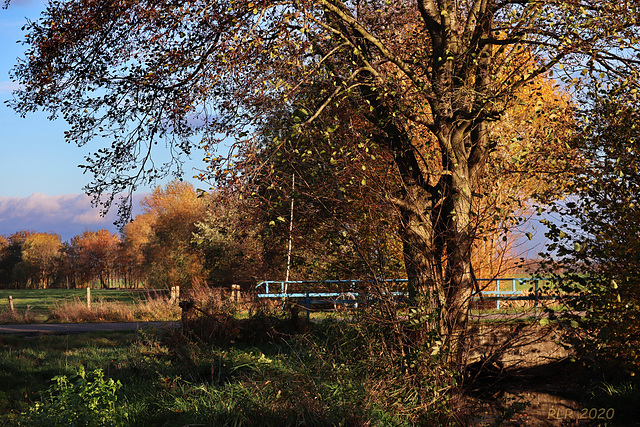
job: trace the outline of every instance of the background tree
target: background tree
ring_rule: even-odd
[[[70,266],[75,273],[76,283],[89,286],[91,282],[98,280],[101,287],[106,287],[110,285],[115,271],[115,264],[120,240],[118,235],[114,233],[110,233],[107,229],[103,229],[95,231],[86,231],[79,235],[72,238],[70,242],[69,257]]]
[[[501,120],[490,124],[490,138],[496,145],[479,177],[479,195],[476,223],[477,237],[472,253],[473,266],[477,277],[492,278],[507,275],[522,267],[521,259],[525,256],[521,247],[523,241],[532,238],[533,224],[529,219],[533,216],[536,203],[553,200],[563,196],[570,185],[575,171],[585,161],[569,143],[573,135],[575,123],[574,115],[576,108],[570,96],[558,82],[547,76],[540,76],[535,84],[522,88],[516,92],[512,107],[505,111]]]
[[[399,247],[396,220],[393,209],[384,198],[395,178],[389,157],[377,157],[357,132],[351,132],[345,127],[327,130],[320,126],[310,133],[289,139],[286,143],[273,143],[272,136],[278,132],[285,133],[294,126],[294,120],[286,116],[273,116],[263,129],[263,137],[253,152],[244,152],[238,167],[238,181],[231,184],[261,201],[258,207],[261,220],[265,225],[265,249],[270,253],[264,258],[275,267],[275,277],[285,277],[292,199],[294,203],[292,273],[294,279],[377,278],[396,278],[404,276],[402,265],[402,251]],[[362,126],[345,110],[336,109],[334,113],[355,127]]]
[[[59,235],[51,233],[33,233],[25,239],[23,244],[22,255],[23,262],[28,265],[31,272],[31,279],[37,286],[41,286],[45,288],[50,286],[59,278],[58,275],[60,269],[64,254],[61,238]]]
[[[0,235],[0,285],[5,286],[10,285],[10,275],[9,260],[8,260],[10,252],[9,251],[10,242],[8,238],[3,235]]]
[[[193,239],[193,234],[196,230],[195,223],[203,219],[205,207],[204,198],[200,197],[191,184],[176,180],[163,187],[157,187],[152,194],[142,200],[143,214],[149,216],[149,221],[151,232],[149,236],[149,243],[144,246],[145,258],[145,270],[148,284],[153,287],[167,288],[173,286],[180,286],[189,287],[195,284],[204,282],[206,275],[201,254],[196,249]]]
[[[6,239],[6,243],[2,252],[0,260],[0,272],[2,275],[2,283],[6,286],[26,286],[30,272],[25,263],[20,267],[16,267],[24,261],[22,256],[25,242],[29,236],[36,232],[26,230],[15,232]]]
[[[256,218],[255,202],[249,198],[243,197],[241,193],[217,191],[206,196],[207,208],[203,218],[195,224],[195,232],[193,237],[198,245],[198,250],[204,254],[204,264],[208,273],[208,284],[215,286],[225,286],[231,284],[241,284],[248,288],[262,280],[266,280],[272,277],[264,265],[263,226]]]
[[[150,150],[159,139],[174,151],[189,152],[195,133],[201,132],[202,144],[208,146],[220,141],[220,133],[232,133],[240,138],[276,111],[290,110],[299,121],[295,132],[304,133],[313,125],[330,129],[342,124],[324,114],[328,107],[348,102],[367,123],[366,138],[391,157],[401,179],[392,199],[400,212],[400,232],[410,294],[417,308],[437,313],[430,324],[436,328],[455,365],[460,364],[469,305],[475,282],[470,256],[476,236],[474,221],[478,206],[479,176],[496,141],[490,141],[489,124],[501,118],[513,101],[515,93],[552,69],[563,67],[568,83],[594,78],[625,79],[637,70],[638,5],[632,2],[598,2],[594,0],[540,1],[403,1],[399,2],[320,0],[285,2],[194,2],[72,0],[50,3],[41,20],[29,23],[27,60],[17,65],[13,76],[24,86],[13,105],[21,114],[40,108],[62,115],[71,125],[66,137],[82,145],[97,134],[114,141],[109,148],[99,150],[86,166],[96,179],[86,189],[99,195],[109,188],[114,194],[165,172],[164,166],[152,164]],[[314,84],[314,98],[302,88]],[[417,334],[418,343],[429,336]]]
[[[151,242],[153,235],[152,225],[154,220],[153,215],[149,214],[143,214],[135,217],[135,219],[124,226],[122,230],[121,245],[119,256],[119,265],[122,270],[122,275],[127,283],[131,286],[137,285],[141,283],[146,283],[144,267],[145,265],[145,253],[146,249]]]

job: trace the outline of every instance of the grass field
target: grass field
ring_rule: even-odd
[[[4,309],[8,307],[8,297],[12,295],[14,308],[24,310],[29,307],[33,310],[40,311],[50,309],[55,303],[67,302],[77,300],[81,300],[86,301],[87,289],[0,289],[0,310]],[[91,289],[91,293],[92,301],[115,301],[127,303],[136,303],[145,298],[145,294],[138,292],[132,292],[125,289],[117,289],[113,290],[101,289]]]
[[[356,324],[329,321],[316,326],[308,332],[284,336],[285,340],[263,340],[216,343],[187,340],[184,335],[157,331],[26,337],[0,335],[0,426],[67,426],[78,413],[88,417],[82,425],[119,426],[201,426],[361,425],[386,426],[439,425],[429,407],[416,407],[414,384],[392,375],[371,356],[379,355],[378,346],[369,349],[353,339],[363,332]],[[592,400],[584,402],[585,407],[609,409],[621,423],[608,425],[629,425],[638,418],[622,418],[625,411],[633,413],[640,394],[638,383],[626,381],[595,390]],[[105,379],[121,385],[110,395],[95,381],[84,388],[76,375],[80,372],[90,372],[100,369]],[[71,388],[67,394],[57,393],[55,402],[47,398],[55,377],[69,378]],[[111,398],[109,411],[91,409],[101,396]],[[498,413],[498,420],[505,421],[523,410],[525,416],[532,410],[513,406],[517,412]],[[472,408],[469,417],[486,413],[484,407]],[[481,415],[483,423],[462,425],[500,425]],[[48,422],[42,423],[43,415],[49,416]],[[558,381],[557,372],[552,379]]]
[[[360,311],[320,312],[311,316],[324,318],[322,322],[301,325],[281,311],[281,302],[272,306],[264,301],[254,301],[255,306],[241,308],[221,294],[208,291],[200,294],[205,312],[196,313],[199,317],[186,321],[190,326],[181,331],[114,332],[61,336],[0,336],[0,425],[69,425],[69,416],[103,417],[92,425],[111,426],[264,425],[439,425],[434,420],[447,410],[445,405],[426,405],[415,399],[416,384],[384,364],[400,356],[389,351],[388,332],[374,317],[359,316]],[[162,297],[148,300],[124,291],[97,291],[92,293],[103,299],[88,310],[84,299],[86,290],[22,290],[17,295],[52,313],[54,321],[65,321],[62,316],[77,315],[84,321],[127,321],[122,316],[134,315],[143,320],[156,320],[147,316],[179,316],[180,309]],[[597,403],[620,413],[640,396],[637,383],[613,384],[607,395],[597,394]],[[98,369],[115,388],[111,389],[90,373]],[[420,393],[435,393],[428,401],[439,402],[437,389],[426,387]],[[107,409],[91,410],[99,398],[111,405]],[[62,382],[70,384],[66,391],[52,388]],[[89,382],[82,383],[77,374],[86,371]]]
[[[1,289],[0,294],[0,323],[27,323],[51,321],[58,322],[93,321],[125,321],[148,320],[177,320],[179,313],[177,306],[168,304],[167,298],[163,295],[156,293],[148,294],[144,291],[120,289],[111,290],[103,289],[91,289],[92,307],[90,311],[87,306],[87,289]],[[9,296],[12,296],[14,311],[13,315],[9,310]]]
[[[69,322],[86,321],[113,321],[176,320],[180,317],[176,307],[166,307],[166,296],[155,293],[150,296],[143,290],[113,289],[91,289],[92,310],[86,309],[86,289],[0,289],[0,323]],[[500,279],[500,293],[516,291],[530,296],[533,283],[522,280]],[[533,310],[533,301],[521,302],[505,301],[500,303],[500,312],[510,313]],[[486,295],[496,290],[496,281],[480,281],[483,292]],[[482,312],[497,312],[495,302],[485,301]],[[8,316],[8,296],[12,296],[15,315]],[[323,311],[313,312],[313,317],[323,317]],[[472,312],[477,313],[479,308],[474,305]]]

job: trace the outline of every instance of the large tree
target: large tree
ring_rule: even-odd
[[[491,0],[345,1],[337,0],[267,1],[244,0],[212,1],[67,0],[51,2],[40,20],[27,23],[27,57],[14,69],[14,76],[23,86],[13,105],[22,114],[40,107],[64,118],[72,125],[66,137],[82,145],[98,134],[113,142],[95,153],[86,166],[97,177],[87,190],[98,193],[130,189],[143,177],[154,177],[166,170],[151,161],[152,147],[159,142],[174,150],[188,153],[194,145],[212,145],[228,134],[236,135],[239,143],[251,144],[244,136],[276,112],[293,111],[294,133],[302,134],[311,126],[350,126],[324,114],[331,107],[348,102],[367,123],[367,137],[379,149],[390,153],[401,179],[392,200],[400,211],[405,266],[410,280],[410,295],[417,305],[438,311],[437,327],[454,359],[458,361],[474,282],[471,260],[479,174],[494,146],[487,129],[490,122],[500,119],[519,89],[535,82],[540,75],[560,68],[571,85],[590,78],[623,78],[636,72],[638,6],[635,2],[583,0],[497,1]],[[308,96],[307,85],[314,85],[315,96]]]
[[[272,222],[269,230],[282,237],[281,242],[271,241],[268,247],[281,253],[286,252],[291,202],[295,199],[295,217],[293,223],[294,254],[296,261],[308,260],[308,266],[297,261],[293,272],[306,279],[331,277],[392,278],[402,277],[404,268],[400,241],[396,224],[401,210],[393,203],[401,180],[391,154],[377,145],[357,107],[342,103],[339,107],[327,107],[324,113],[334,121],[349,126],[309,126],[304,133],[285,141],[273,140],[273,134],[291,132],[297,117],[283,112],[282,116],[274,115],[263,125],[261,138],[252,151],[247,150],[233,171],[236,179],[226,179],[229,188],[261,197],[266,223]],[[514,236],[524,237],[523,220],[530,215],[532,201],[549,199],[562,194],[567,184],[569,166],[576,166],[580,160],[567,143],[573,126],[571,97],[554,79],[540,76],[535,83],[517,90],[511,107],[505,111],[501,120],[489,126],[490,135],[496,146],[479,176],[473,230],[476,240],[472,253],[472,264],[478,278],[497,277],[518,264],[522,249]],[[421,145],[422,157],[435,158],[434,148]],[[312,96],[317,88],[310,84],[306,89]]]

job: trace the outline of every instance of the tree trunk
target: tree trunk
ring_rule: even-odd
[[[401,220],[400,233],[402,237],[406,271],[409,281],[409,295],[413,305],[420,311],[425,311],[435,314],[434,323],[425,323],[423,328],[436,329],[443,342],[442,348],[447,351],[446,363],[453,367],[459,367],[464,362],[465,332],[467,328],[468,312],[473,291],[475,287],[475,280],[471,263],[471,248],[474,236],[469,232],[470,216],[470,207],[454,199],[452,203],[455,207],[455,215],[451,218],[456,228],[441,232],[441,222],[445,220],[438,211],[429,215],[418,215],[416,211],[430,212],[424,205],[414,201],[413,209],[401,209]],[[421,341],[425,334],[418,334],[416,340]],[[419,345],[427,344],[423,342],[415,342]]]
[[[476,286],[475,277],[471,261],[472,249],[475,237],[475,229],[472,222],[472,198],[471,181],[466,163],[454,168],[451,179],[453,196],[451,202],[453,206],[451,213],[451,219],[452,225],[449,230],[450,235],[447,244],[447,265],[445,277],[446,313],[448,348],[451,352],[451,362],[459,366],[464,363],[465,337],[468,320],[468,314],[473,292]]]
[[[405,264],[409,282],[409,295],[415,307],[435,314],[433,324],[424,324],[424,328],[435,328],[443,343],[442,350],[446,351],[445,364],[457,368],[464,364],[465,339],[470,304],[476,284],[471,261],[471,255],[475,234],[473,221],[472,190],[475,177],[469,166],[464,148],[464,133],[455,131],[445,134],[450,147],[462,147],[457,154],[443,153],[443,173],[437,185],[433,187],[425,186],[426,178],[417,179],[404,175],[403,202],[399,204],[401,211],[400,233],[403,241]],[[398,164],[400,172],[411,169]],[[396,162],[401,161],[408,156],[396,156]],[[473,137],[466,135],[467,141]]]
[[[400,236],[402,240],[406,272],[409,280],[409,296],[414,307],[421,313],[430,312],[432,320],[423,324],[423,331],[415,336],[417,346],[426,346],[430,331],[436,330],[442,342],[441,350],[446,351],[445,363],[452,368],[460,368],[464,362],[465,336],[472,293],[476,285],[471,262],[471,253],[475,235],[472,219],[472,190],[476,176],[477,166],[486,161],[487,147],[486,123],[458,122],[452,118],[433,126],[442,158],[442,167],[438,184],[432,185],[429,180],[429,173],[435,174],[439,171],[427,171],[418,148],[414,144],[406,124],[399,123],[377,96],[365,87],[360,89],[373,109],[366,118],[383,132],[380,136],[379,143],[386,146],[393,155],[402,183],[400,198],[395,201],[400,211]]]
[[[405,203],[401,208],[400,235],[402,239],[405,267],[409,283],[408,288],[409,298],[417,308],[439,313],[446,303],[444,291],[442,260],[441,236],[438,236],[433,219],[431,195],[419,186],[415,185],[411,187],[405,186]],[[436,319],[436,324],[428,324],[424,327],[437,328],[440,334],[445,332],[441,327],[443,323]]]

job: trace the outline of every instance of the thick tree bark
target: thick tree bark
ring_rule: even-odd
[[[472,220],[472,198],[471,181],[466,167],[461,166],[454,169],[452,176],[452,201],[453,207],[451,221],[453,225],[449,231],[450,235],[447,244],[447,267],[445,279],[447,307],[446,314],[448,346],[451,352],[451,362],[459,366],[463,361],[463,357],[469,309],[473,291],[476,286],[471,259],[471,253],[475,235]]]
[[[447,362],[453,366],[459,366],[463,361],[469,306],[475,285],[473,270],[470,259],[473,236],[471,232],[471,220],[470,204],[461,202],[457,199],[450,201],[444,200],[445,205],[451,204],[455,205],[455,215],[442,216],[430,210],[431,200],[413,197],[405,199],[405,206],[401,207],[401,220],[400,231],[404,248],[405,265],[409,282],[409,293],[411,301],[416,307],[437,314],[435,324],[424,324],[424,328],[436,328],[443,342],[443,349],[447,351]],[[442,234],[442,221],[452,221],[455,228]],[[408,188],[407,194],[419,194],[425,191],[419,188]]]
[[[409,297],[411,301],[425,304],[430,310],[440,310],[446,303],[444,289],[442,238],[436,228],[438,214],[433,212],[433,196],[417,185],[409,186],[405,184],[404,191],[405,195],[404,202],[400,207],[400,234],[402,239],[405,267],[409,281]]]
[[[469,163],[470,150],[464,148],[466,143],[471,146],[487,143],[477,132],[466,133],[455,131],[439,136],[447,139],[446,143],[453,151],[443,151],[443,174],[435,187],[425,186],[426,178],[418,179],[402,172],[413,170],[402,164],[413,158],[409,155],[396,156],[396,162],[403,179],[403,192],[402,203],[398,203],[401,213],[400,233],[403,241],[405,264],[408,277],[410,298],[417,307],[437,313],[437,324],[424,326],[437,329],[442,340],[447,362],[450,366],[459,367],[464,363],[465,333],[467,328],[469,307],[476,284],[471,259],[471,253],[475,237],[472,194],[476,179],[475,162]]]
[[[430,185],[426,166],[419,163],[420,153],[402,123],[395,119],[375,94],[363,89],[363,94],[374,109],[367,118],[382,131],[378,141],[392,152],[402,183],[400,197],[395,201],[400,213],[400,236],[402,240],[405,266],[409,282],[408,292],[411,303],[420,311],[435,314],[433,322],[423,324],[424,333],[417,333],[415,345],[423,346],[430,330],[436,329],[443,343],[442,348],[446,353],[446,363],[452,367],[460,367],[463,363],[468,314],[473,291],[476,286],[471,259],[471,254],[474,238],[472,191],[476,177],[476,165],[485,160],[484,154],[485,138],[484,125],[469,130],[470,125],[461,127],[446,123],[439,125],[437,137],[442,157],[442,173],[437,185]]]

